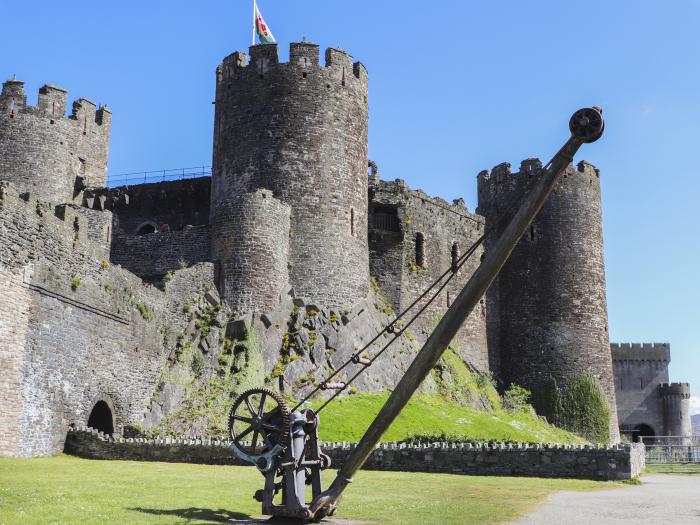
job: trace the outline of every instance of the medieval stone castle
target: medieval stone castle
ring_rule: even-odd
[[[112,111],[80,98],[67,116],[67,91],[52,85],[41,87],[37,105],[29,105],[22,81],[4,82],[0,102],[0,454],[26,456],[60,452],[69,426],[90,424],[109,432],[152,428],[169,419],[188,392],[164,370],[179,371],[183,353],[204,371],[226,364],[231,377],[273,382],[275,387],[301,392],[380,330],[386,321],[411,303],[484,233],[487,239],[392,354],[358,383],[359,389],[376,390],[392,386],[495,239],[541,164],[537,159],[524,160],[515,174],[506,163],[477,175],[479,209],[470,213],[460,198],[450,203],[409,188],[402,180],[381,181],[376,163],[368,160],[368,75],[364,66],[339,49],[327,49],[321,66],[317,44],[291,43],[289,63],[279,63],[277,44],[258,45],[226,57],[217,69],[212,177],[113,187],[107,186],[107,163]],[[689,385],[668,382],[669,345],[609,345],[599,171],[584,161],[568,171],[487,294],[465,324],[454,346],[458,355],[473,371],[491,371],[504,386],[514,382],[537,392],[550,377],[565,386],[579,371],[588,370],[597,378],[611,405],[611,437],[646,435],[690,435]],[[257,350],[228,344],[256,333]]]

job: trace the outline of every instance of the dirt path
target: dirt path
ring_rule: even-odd
[[[609,490],[586,493],[568,492],[560,492],[551,496],[539,510],[517,521],[512,525],[619,525],[623,524],[646,525],[700,525],[700,476],[649,475],[642,478],[643,485],[631,486],[616,490]]]

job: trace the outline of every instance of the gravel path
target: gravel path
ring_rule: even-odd
[[[700,525],[700,476],[649,475],[642,478],[643,485],[603,491],[583,493],[566,491],[553,494],[540,509],[514,523],[513,525],[617,525],[621,524],[648,525]]]

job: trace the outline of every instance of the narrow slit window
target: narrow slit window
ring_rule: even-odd
[[[425,239],[423,233],[417,233],[415,240],[415,257],[417,266],[424,267],[426,266],[426,260]]]
[[[350,232],[353,237],[356,235],[355,228],[355,215],[354,208],[350,208]]]
[[[459,266],[459,262],[460,256],[459,247],[457,242],[453,242],[451,249],[451,269],[453,273],[457,273]]]

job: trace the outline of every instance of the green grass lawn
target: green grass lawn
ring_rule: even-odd
[[[192,524],[223,523],[231,519],[259,515],[260,505],[252,499],[253,492],[262,487],[262,477],[254,468],[179,464],[96,461],[65,456],[46,458],[20,459],[0,458],[0,524]],[[374,472],[362,471],[347,490],[336,517],[385,524],[499,524],[506,523],[534,509],[551,493],[558,490],[590,490],[622,487],[618,484],[576,480],[552,480],[525,478],[479,477],[414,473]]]
[[[584,442],[582,439],[568,432],[548,424],[543,420],[528,413],[513,413],[502,410],[487,412],[465,407],[436,395],[417,395],[412,399],[383,437],[383,441],[403,441],[414,435],[446,435],[454,439],[461,439],[467,441],[497,441],[546,442],[567,444]],[[388,397],[388,392],[377,394],[362,394],[338,399],[321,413],[320,435],[322,440],[358,442]]]

